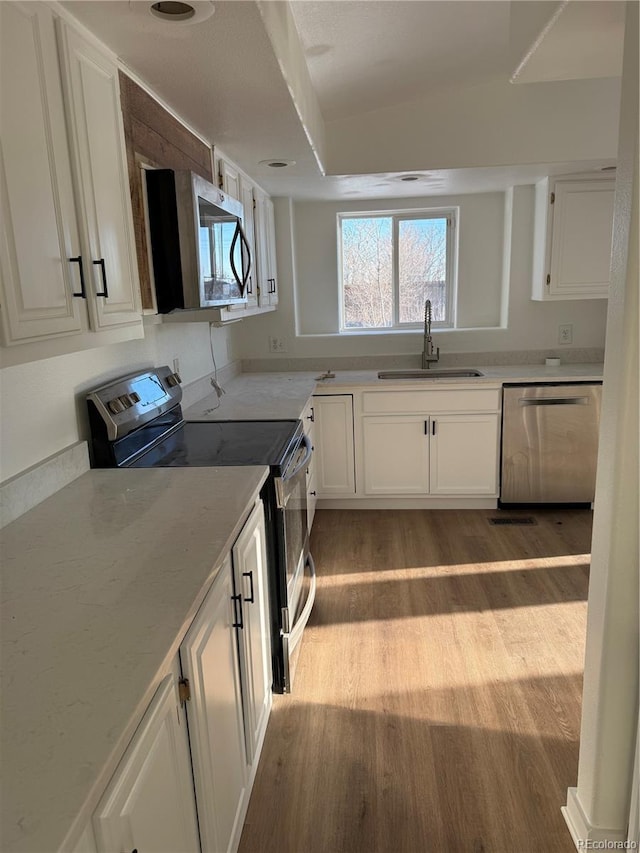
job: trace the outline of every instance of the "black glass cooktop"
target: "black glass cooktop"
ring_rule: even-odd
[[[147,468],[152,467],[197,467],[258,465],[281,466],[287,456],[287,451],[302,427],[298,420],[282,421],[222,421],[185,423],[173,433],[136,459],[129,467]]]

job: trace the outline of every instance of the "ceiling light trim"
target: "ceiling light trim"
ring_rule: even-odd
[[[214,3],[209,0],[189,0],[189,2],[176,2],[176,0],[156,0],[148,5],[148,12],[155,20],[165,22],[175,26],[193,25],[208,19],[214,14],[215,8]]]

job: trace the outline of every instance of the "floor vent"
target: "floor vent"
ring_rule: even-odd
[[[534,525],[538,522],[532,517],[494,517],[489,519],[489,523],[493,525]]]

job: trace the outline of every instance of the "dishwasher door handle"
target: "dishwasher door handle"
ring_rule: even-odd
[[[529,406],[542,406],[565,405],[589,405],[590,401],[590,397],[560,397],[538,398],[520,398],[518,402],[520,406],[524,407]]]

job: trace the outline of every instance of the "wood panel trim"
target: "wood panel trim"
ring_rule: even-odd
[[[119,77],[125,141],[140,284],[142,308],[154,310],[155,306],[146,230],[142,173],[144,165],[176,169],[188,169],[213,182],[211,149],[185,127],[148,93],[120,70]]]

